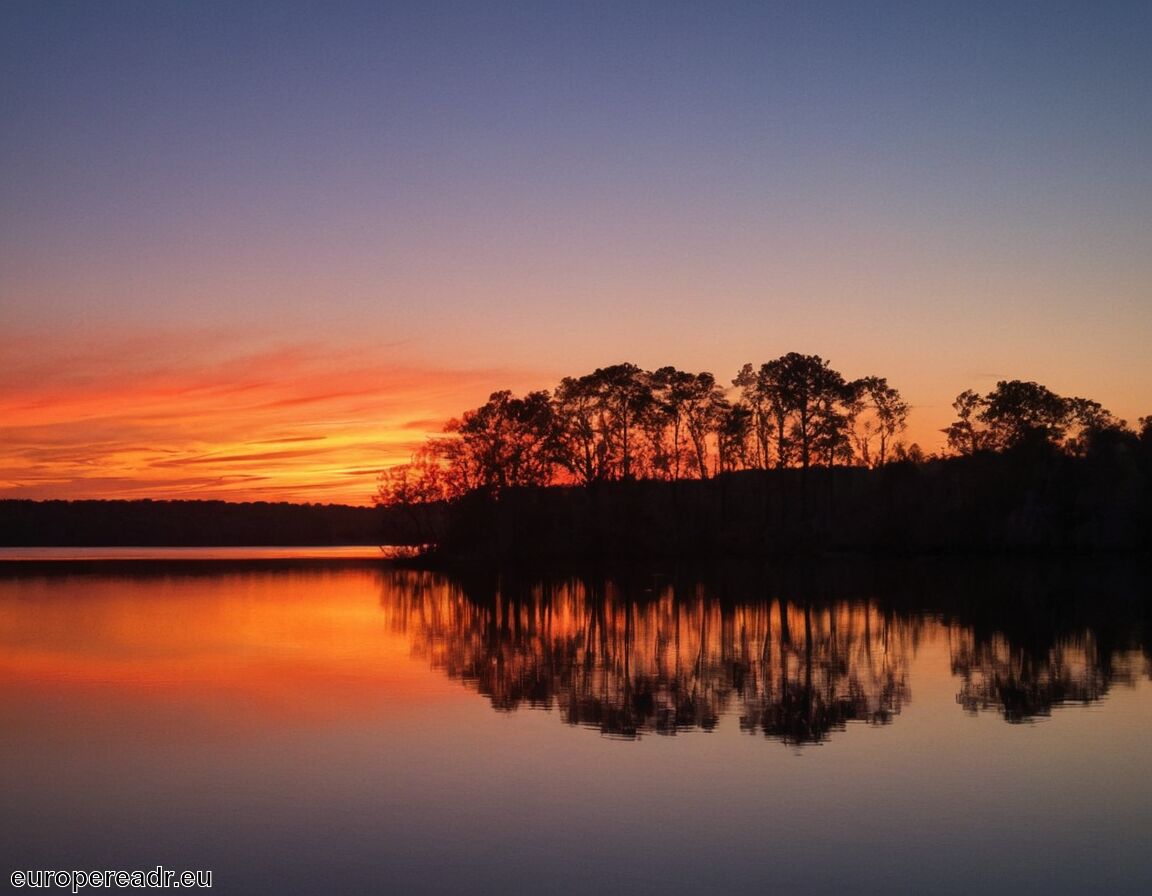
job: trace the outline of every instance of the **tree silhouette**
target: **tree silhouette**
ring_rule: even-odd
[[[635,478],[634,461],[635,431],[654,402],[650,375],[632,363],[622,363],[595,370],[590,376],[598,398],[603,439],[614,462],[614,478],[629,480]]]
[[[741,391],[742,400],[749,411],[752,431],[755,437],[753,453],[756,466],[766,469],[774,464],[778,469],[789,464],[792,452],[792,443],[789,435],[787,422],[789,409],[785,402],[785,396],[777,380],[780,370],[780,362],[768,362],[755,369],[752,364],[745,364],[733,382]]]
[[[494,392],[485,404],[448,423],[445,432],[458,434],[462,450],[462,460],[471,471],[478,486],[494,494],[509,487],[548,485],[552,480],[556,454],[554,415],[549,393],[545,391],[530,392],[522,398],[515,398],[509,390]]]
[[[729,405],[723,412],[717,426],[717,460],[720,473],[730,472],[753,465],[750,461],[749,441],[753,431],[753,411],[742,402]]]
[[[598,384],[591,374],[577,378],[565,377],[555,391],[555,413],[557,420],[558,462],[582,484],[587,486],[608,477],[608,448],[602,434],[600,394]]]
[[[768,375],[767,379],[775,407],[787,414],[791,439],[796,447],[801,468],[807,470],[811,465],[815,454],[822,450],[830,462],[841,443],[846,419],[840,409],[848,394],[843,376],[829,367],[828,362],[815,355],[804,355],[793,352],[765,365]]]
[[[977,424],[986,402],[979,394],[972,390],[965,390],[958,395],[952,405],[957,414],[957,420],[943,430],[949,446],[957,455],[972,455],[990,445],[987,430]]]
[[[1045,387],[1034,382],[1013,380],[998,382],[995,389],[986,396],[979,417],[987,426],[991,445],[1002,450],[1031,443],[1055,446],[1060,443],[1070,423],[1070,403]]]
[[[446,423],[443,436],[428,441],[423,459],[382,476],[377,500],[385,505],[450,500],[479,489],[493,496],[508,488],[575,483],[587,486],[610,480],[706,478],[738,469],[843,464],[883,465],[890,458],[894,437],[904,429],[908,406],[883,377],[871,376],[849,383],[822,358],[793,352],[756,367],[746,363],[732,382],[740,391],[740,400],[733,404],[710,372],[691,373],[668,365],[651,372],[626,362],[597,369],[583,376],[562,378],[553,395],[542,389],[517,398],[508,389],[492,393],[486,403]],[[1096,409],[1086,402],[1079,406],[1085,418]]]
[[[1095,441],[1131,434],[1125,422],[1116,418],[1098,402],[1080,397],[1066,398],[1035,382],[1014,380],[1000,382],[985,397],[969,389],[959,394],[953,404],[958,418],[944,430],[950,449],[957,454],[968,456],[985,449],[1004,451],[1028,446],[1047,449],[1061,448],[1071,454],[1087,454]]]
[[[1091,454],[1108,442],[1112,443],[1134,435],[1125,421],[1116,418],[1098,402],[1080,397],[1068,398],[1069,416],[1076,433],[1066,440],[1065,446],[1070,453],[1083,456]]]
[[[680,479],[684,465],[686,440],[691,446],[691,457],[699,478],[708,478],[707,445],[709,437],[716,433],[722,416],[728,408],[728,402],[712,374],[707,372],[692,374],[669,366],[658,369],[651,376],[654,405],[650,417],[657,431],[669,426],[670,447],[666,454],[670,479]],[[651,438],[654,444],[659,445],[666,441],[661,434]]]
[[[852,437],[859,459],[864,466],[879,467],[887,463],[895,437],[906,429],[909,406],[903,399],[898,390],[890,386],[885,377],[869,376],[855,381],[851,385],[851,407],[850,418],[854,423]]]
[[[730,405],[711,373],[703,372],[691,377],[688,384],[684,410],[688,432],[692,445],[698,475],[702,480],[708,477],[707,442],[710,435],[716,432],[729,411]]]

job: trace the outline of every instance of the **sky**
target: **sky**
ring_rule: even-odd
[[[710,371],[727,383],[742,366],[796,351],[821,355],[846,376],[884,375],[913,405],[908,438],[939,451],[955,395],[968,387],[986,393],[1000,379],[1037,380],[1060,394],[1089,396],[1131,422],[1152,411],[1152,4],[1145,2],[525,2],[2,1],[0,5],[0,498],[183,497],[369,503],[380,468],[403,461],[425,437],[496,389],[531,390],[620,361]]]

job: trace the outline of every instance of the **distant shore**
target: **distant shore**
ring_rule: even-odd
[[[426,565],[462,563],[554,563],[608,560],[793,556],[845,553],[875,554],[1144,552],[1152,549],[1152,475],[1141,462],[1104,463],[1058,455],[990,454],[887,466],[877,469],[846,467],[735,472],[705,480],[672,481],[644,480],[605,482],[590,487],[560,486],[509,488],[495,494],[477,491],[457,500],[390,508],[207,501],[0,501],[0,546],[168,546],[173,547],[391,545],[430,545]]]
[[[380,508],[336,505],[186,500],[112,500],[48,501],[0,500],[0,547],[155,547],[302,546],[377,545],[389,543],[388,512]]]

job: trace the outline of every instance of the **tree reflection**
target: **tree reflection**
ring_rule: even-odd
[[[397,570],[389,574],[382,603],[390,621],[431,666],[477,690],[502,712],[528,706],[558,712],[566,723],[594,728],[609,736],[626,738],[716,728],[723,715],[737,716],[741,730],[793,745],[818,744],[853,721],[879,726],[893,721],[910,697],[908,668],[919,644],[929,639],[959,681],[957,703],[969,712],[996,711],[1013,724],[1048,715],[1054,706],[1099,702],[1115,686],[1152,676],[1151,622],[1142,584],[1135,592],[1102,579],[1091,592],[1052,590],[1046,576],[1034,581],[1019,570],[1000,569],[995,588],[982,578],[910,581],[905,590],[878,588],[887,599],[868,598],[869,586],[846,579],[821,588],[804,578],[772,582],[737,577],[725,584],[578,576],[560,579],[518,580],[494,576],[461,580],[429,572]]]
[[[817,603],[779,598],[748,604],[723,603],[696,585],[678,589],[669,584],[650,583],[629,589],[611,580],[577,578],[523,585],[501,581],[462,585],[432,573],[404,572],[391,584],[384,604],[386,612],[432,666],[478,690],[500,711],[525,705],[558,711],[567,724],[591,727],[613,737],[634,738],[646,733],[670,734],[689,729],[712,730],[725,712],[738,711],[742,729],[791,744],[819,743],[852,720],[884,725],[897,715],[908,696],[906,668],[917,619],[901,620],[866,601]]]
[[[741,727],[794,744],[821,742],[832,730],[841,729],[851,720],[886,725],[901,709],[908,696],[907,663],[915,624],[880,615],[874,606],[839,603],[823,610],[808,605],[777,604],[778,631],[772,631],[770,612],[759,663],[749,670],[751,687],[745,696]]]
[[[1000,633],[980,641],[970,631],[957,633],[952,649],[952,670],[963,682],[956,701],[972,714],[982,710],[999,711],[1007,722],[1018,723],[1049,715],[1054,706],[1072,703],[1087,704],[1102,700],[1114,684],[1133,684],[1146,660],[1133,652],[1116,653],[1102,646],[1096,633],[1085,631],[1068,636],[1049,646],[1030,646],[1012,643]]]

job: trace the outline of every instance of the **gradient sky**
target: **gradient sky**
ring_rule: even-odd
[[[368,502],[378,468],[402,460],[427,433],[498,388],[533,389],[619,361],[712,370],[721,380],[791,350],[820,354],[847,376],[884,375],[914,404],[911,437],[937,450],[957,392],[1017,377],[1097,400],[1131,422],[1152,410],[1152,4],[1147,2],[564,2],[12,2],[0,2],[0,497],[219,497]]]

